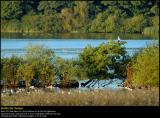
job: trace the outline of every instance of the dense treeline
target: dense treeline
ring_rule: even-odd
[[[133,1],[45,1],[37,0],[35,1],[1,1],[1,31],[6,32],[106,32],[111,33],[115,32],[136,33],[140,33],[144,32],[144,34],[156,34],[159,30],[159,0]]]

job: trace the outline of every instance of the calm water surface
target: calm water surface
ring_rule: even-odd
[[[152,42],[153,42],[152,38],[148,37],[145,37],[141,35],[129,35],[125,36],[121,35],[113,35],[115,36],[97,33],[96,35],[95,33],[93,34],[86,35],[80,34],[73,34],[75,35],[69,34],[61,34],[63,35],[58,34],[51,36],[53,35],[48,35],[48,37],[43,35],[33,36],[20,35],[3,35],[1,39],[1,57],[9,57],[14,54],[16,55],[23,56],[21,55],[25,54],[25,49],[28,45],[32,44],[33,45],[44,45],[45,47],[53,49],[55,51],[56,55],[61,57],[65,59],[69,59],[78,57],[78,55],[82,50],[85,46],[90,45],[94,47],[104,42],[108,43],[108,39],[116,40],[117,38],[117,36],[121,36],[120,37],[122,41],[126,41],[127,43],[124,45],[127,49],[128,54],[132,54],[140,48],[143,48],[150,44]],[[98,39],[92,37],[96,37],[98,38],[99,35],[99,39]]]

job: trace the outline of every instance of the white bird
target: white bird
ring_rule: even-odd
[[[128,87],[123,87],[126,89],[130,91],[132,91],[132,89]]]
[[[34,86],[30,86],[29,88],[31,89],[35,89]]]
[[[119,36],[118,37],[118,42],[120,42],[120,40],[121,40]]]
[[[71,93],[69,90],[68,94],[70,95]]]
[[[46,88],[51,89],[54,87],[51,85],[50,86],[46,86]]]
[[[64,91],[62,89],[61,93],[64,94]]]
[[[13,89],[10,90],[11,94],[15,93],[14,92]]]

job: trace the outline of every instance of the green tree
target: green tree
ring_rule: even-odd
[[[2,75],[2,79],[6,80],[7,84],[12,87],[16,87],[16,86],[18,82],[19,78],[16,77],[18,76],[16,76],[19,65],[22,63],[22,59],[17,57],[13,55],[11,58],[3,58],[1,62],[2,66],[1,71],[3,73]]]
[[[132,33],[142,33],[144,28],[148,25],[148,23],[146,19],[145,20],[145,16],[141,15],[137,15],[139,16],[136,16],[126,19],[123,23],[124,28],[125,32]]]
[[[150,10],[150,12],[154,14],[156,16],[160,15],[159,14],[159,7],[156,5],[154,5]]]
[[[125,70],[125,61],[122,61],[121,65],[120,63],[119,65],[116,61],[115,63],[114,57],[117,55],[120,55],[124,57],[125,57],[126,54],[125,49],[123,46],[124,43],[112,42],[111,40],[111,42],[107,44],[103,43],[99,46],[94,48],[94,47],[89,46],[85,47],[81,54],[80,53],[79,59],[80,57],[80,62],[83,69],[87,72],[87,76],[92,78],[92,79],[96,77],[97,78],[105,78],[110,75],[107,72],[107,66],[111,66],[115,67],[115,73],[120,76],[121,76],[120,74],[121,72],[123,76],[123,74]],[[120,70],[120,73],[119,71],[120,68],[124,68]]]
[[[73,29],[73,25],[74,27],[72,19],[74,18],[73,14],[74,14],[73,8],[65,8],[63,9],[62,10],[60,16],[62,20],[64,26],[63,27],[63,28],[65,32],[68,31],[72,31]]]
[[[64,26],[64,30],[66,31],[70,31],[72,32],[82,30],[85,25],[86,23],[87,25],[88,19],[88,12],[89,8],[88,6],[88,2],[84,1],[83,2],[77,1],[75,1],[76,6],[70,8],[66,8],[62,9],[61,14],[62,15],[60,15],[63,21]]]
[[[40,45],[36,45],[36,46],[31,45],[27,47],[27,51],[26,56],[25,58],[31,67],[33,66],[33,70],[35,71],[34,73],[34,77],[37,77],[34,79],[41,79],[41,81],[42,81],[44,85],[50,85],[51,83],[55,78],[55,66],[54,68],[55,60],[55,55],[53,51],[53,50],[43,47],[45,46]]]
[[[17,74],[16,75],[18,79],[19,77],[19,81],[20,79],[25,80],[25,81],[27,88],[30,86],[30,83],[34,76],[34,70],[33,65],[30,64],[26,62],[20,65],[19,66],[17,70]]]
[[[134,15],[134,16],[142,14],[145,12],[145,8],[144,10],[143,8],[145,5],[147,9],[147,6],[148,8],[147,3],[146,1],[131,1],[132,8],[131,6],[132,10],[132,11]]]
[[[121,19],[116,16],[108,16],[107,20],[105,21],[106,23],[106,32],[115,32],[118,31],[116,30],[120,28],[120,21],[119,23],[120,20]]]
[[[42,12],[42,13],[46,15],[50,15],[54,13],[55,11],[56,6],[57,7],[56,1],[40,1],[38,8],[38,10]]]
[[[23,29],[23,32],[32,32],[41,31],[42,30],[39,19],[40,19],[40,16],[35,13],[36,12],[30,11],[32,12],[28,12],[28,14],[26,14],[22,19],[23,28],[22,26]]]
[[[105,10],[105,12],[99,13],[93,21],[91,22],[88,30],[90,31],[88,32],[105,32],[106,29],[104,28],[106,27],[105,22],[106,18],[107,20],[108,14]]]
[[[19,1],[1,1],[1,19],[8,19],[6,20],[15,19],[19,19],[22,15],[22,11],[21,2]]]
[[[51,15],[49,16],[45,15],[41,15],[40,18],[42,19],[40,23],[41,29],[42,31],[47,32],[63,32],[63,28],[62,24],[63,26],[62,21],[59,15],[60,14],[54,14],[56,15]]]
[[[131,66],[133,70],[133,74],[131,78],[131,82],[134,87],[148,87],[159,86],[159,45],[157,44],[153,44],[151,45],[146,48],[140,53],[139,54],[136,59],[132,61],[132,66]]]
[[[82,26],[83,28],[86,23],[87,25],[88,19],[89,5],[87,1],[80,1],[82,2],[78,1],[75,1],[76,6],[74,8],[74,16],[76,20],[76,22],[74,19],[74,23],[78,26],[75,27],[79,29],[80,28],[81,30]]]

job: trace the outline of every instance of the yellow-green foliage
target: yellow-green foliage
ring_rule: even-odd
[[[132,82],[135,87],[141,87],[139,86],[143,87],[142,86],[146,87],[155,86],[159,86],[159,46],[158,44],[154,44],[150,46],[143,50],[142,53],[139,54],[133,63],[133,73]]]
[[[146,27],[147,26],[147,22],[145,16],[143,15],[138,15],[131,18],[128,18],[128,19],[124,21],[124,26],[125,30],[124,28],[125,32],[130,32],[128,33],[135,32],[142,32],[145,26]]]
[[[17,81],[18,83],[18,77],[16,75],[19,65],[23,62],[22,58],[19,58],[13,55],[12,54],[11,58],[2,58],[1,61],[1,73],[2,71],[1,79],[6,81],[9,86],[14,86],[15,88]]]
[[[1,30],[2,28],[1,32],[21,32],[21,24],[19,20],[14,19],[9,21],[5,20],[1,20]]]
[[[144,33],[145,35],[149,35],[154,37],[158,39],[159,39],[159,26],[155,26],[151,27],[147,27],[144,29]]]
[[[55,59],[55,54],[53,50],[46,48],[42,45],[38,45],[34,46],[33,45],[29,45],[27,48],[27,54],[25,55],[25,59],[26,59],[28,64],[24,69],[26,69],[28,65],[30,69],[31,71],[31,69],[35,70],[35,71],[34,75],[36,79],[39,78],[41,79],[43,83],[49,85],[47,84],[51,84],[52,80],[54,80],[55,71],[54,64],[53,66]],[[33,77],[33,73],[32,73],[28,71],[27,71],[30,75],[30,77]],[[25,71],[24,73],[26,73]]]
[[[144,33],[145,35],[149,35],[154,37],[158,39],[159,39],[159,16],[154,16],[156,17],[151,18],[151,22],[152,26],[144,28],[143,34]]]

